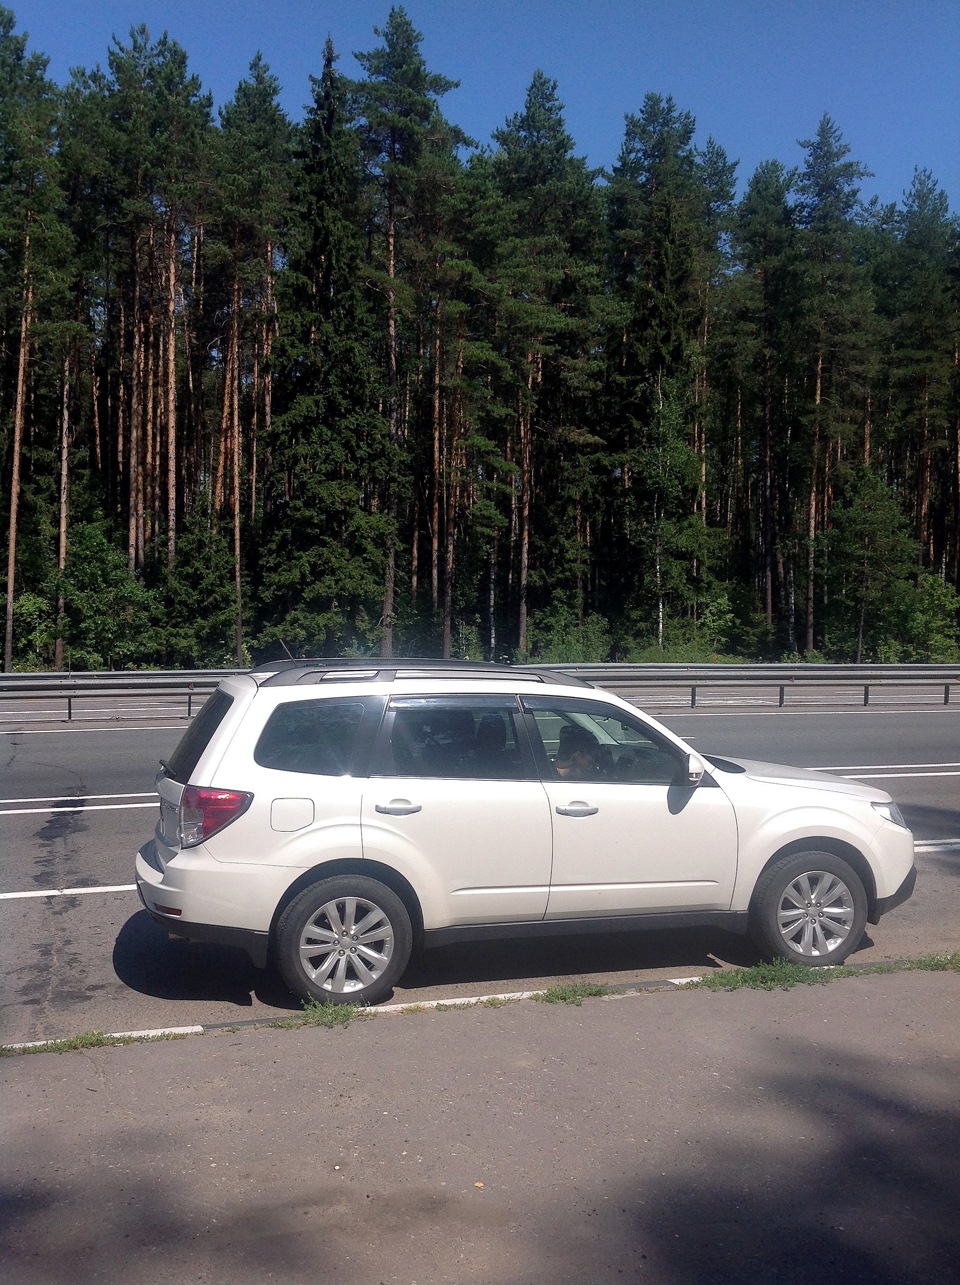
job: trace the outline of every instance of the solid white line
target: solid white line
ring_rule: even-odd
[[[893,770],[941,768],[960,768],[960,763],[944,762],[940,763],[914,763],[845,765],[823,766],[819,767],[815,770],[830,772],[880,771]]]
[[[22,892],[14,892],[0,893],[0,900],[9,900],[90,894],[99,893],[110,893],[136,891],[136,884],[132,885],[98,886],[92,886],[69,888],[62,888],[47,890],[33,890]]]
[[[850,779],[870,780],[875,779],[920,778],[956,776],[960,776],[960,769],[951,771],[931,771],[927,772],[905,771],[896,771],[855,773],[843,772],[844,776]]]
[[[127,810],[153,808],[157,806],[156,802],[150,803],[103,805],[67,807],[39,808],[24,808],[18,809],[0,808],[0,817],[15,815],[59,814],[66,814],[93,811],[112,810]]]
[[[75,727],[71,726],[30,729],[26,728],[0,728],[0,734],[19,735],[49,735],[101,733],[116,733],[143,732],[161,730],[178,730],[183,731],[186,725],[186,718],[184,721],[175,725],[149,725],[134,727],[111,727],[107,728]]]
[[[950,851],[956,849],[960,850],[960,837],[955,838],[948,838],[933,840],[919,841],[915,842],[915,851],[923,853],[934,853],[944,851]]]
[[[113,799],[158,798],[156,791],[99,795],[67,796],[42,796],[31,798],[14,798],[0,799],[0,805],[51,802],[67,803],[72,802],[78,802],[81,796],[84,801],[91,800]]]

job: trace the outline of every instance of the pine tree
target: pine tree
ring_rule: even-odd
[[[26,37],[14,34],[14,14],[0,6],[0,246],[0,302],[13,372],[12,387],[4,381],[2,411],[11,424],[8,460],[4,460],[4,475],[9,477],[4,669],[12,670],[14,646],[14,603],[22,568],[24,540],[21,525],[21,503],[27,483],[34,481],[33,465],[42,491],[55,454],[54,436],[42,422],[33,425],[31,418],[40,409],[33,394],[46,374],[45,389],[55,407],[63,401],[62,364],[51,347],[40,342],[63,317],[63,307],[69,295],[71,244],[63,213],[63,195],[55,132],[58,94],[46,77],[47,58],[27,52]],[[43,548],[42,524],[48,517],[42,500],[30,523],[40,558],[40,575],[48,574],[50,555]]]
[[[859,181],[870,174],[863,165],[848,159],[850,151],[835,123],[825,114],[813,139],[801,142],[807,154],[797,185],[800,233],[798,241],[802,273],[797,345],[805,360],[806,378],[803,452],[806,458],[805,532],[806,566],[805,651],[812,652],[815,642],[815,578],[816,536],[826,523],[830,507],[831,473],[838,460],[843,460],[862,432],[870,353],[870,323],[874,310],[867,274],[857,255],[857,228],[854,220],[859,204]]]
[[[567,592],[579,616],[585,608],[589,569],[587,552],[593,536],[589,515],[593,474],[601,443],[594,431],[601,379],[597,341],[602,329],[600,260],[602,208],[593,170],[572,154],[573,142],[566,129],[555,81],[537,70],[527,92],[524,107],[495,132],[491,171],[502,201],[502,235],[496,269],[501,297],[497,345],[507,358],[508,379],[499,396],[512,408],[513,426],[504,454],[517,468],[511,528],[515,551],[518,652],[526,653],[531,587],[547,602],[551,592]]]
[[[384,43],[373,50],[354,54],[367,77],[353,84],[353,104],[370,177],[370,229],[373,246],[373,264],[379,276],[384,300],[384,352],[387,389],[387,413],[392,459],[384,506],[388,521],[382,614],[382,656],[392,656],[397,605],[397,562],[400,502],[412,469],[408,438],[412,411],[408,399],[419,357],[417,335],[404,334],[412,309],[409,266],[412,255],[410,242],[421,222],[425,174],[436,173],[436,165],[448,159],[465,137],[442,117],[438,101],[459,82],[428,70],[420,48],[422,37],[401,7],[392,8],[385,26],[374,30]]]
[[[270,442],[273,408],[271,356],[276,326],[275,278],[281,229],[285,216],[290,124],[277,102],[280,85],[258,53],[251,64],[249,78],[239,84],[233,99],[220,112],[218,187],[215,232],[222,246],[226,264],[222,310],[226,319],[219,449],[212,507],[215,520],[225,506],[229,510],[232,538],[237,665],[243,665],[244,646],[242,554],[242,528],[244,516],[251,527],[257,519],[259,436]],[[243,494],[245,477],[248,481],[248,500]]]
[[[375,631],[377,595],[383,584],[383,562],[389,527],[378,501],[386,486],[389,461],[386,427],[380,411],[384,388],[373,356],[378,347],[363,260],[360,148],[347,114],[347,86],[335,69],[336,55],[328,39],[321,78],[312,80],[312,100],[297,141],[285,269],[279,285],[278,337],[274,350],[276,408],[269,461],[265,470],[259,593],[263,625],[259,641],[331,653],[346,647],[367,645]]]

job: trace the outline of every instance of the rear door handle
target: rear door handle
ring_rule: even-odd
[[[422,810],[422,806],[405,799],[396,799],[384,804],[377,803],[374,810],[380,814],[403,816],[414,814]]]
[[[599,812],[599,808],[582,801],[575,801],[566,806],[557,806],[555,810],[560,816],[577,817],[584,817],[593,815]]]

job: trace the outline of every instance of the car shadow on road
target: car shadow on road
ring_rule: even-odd
[[[116,939],[113,954],[113,964],[117,977],[132,990],[161,999],[194,1001],[201,1000],[229,1003],[241,1008],[252,1008],[255,1001],[270,1008],[285,1011],[297,1011],[302,1007],[272,970],[263,971],[255,968],[242,950],[191,942],[170,938],[142,909],[124,923]]]
[[[705,930],[656,931],[592,934],[537,940],[505,940],[440,947],[426,951],[412,961],[398,985],[403,989],[445,985],[502,982],[511,990],[528,989],[530,984],[586,978],[615,982],[638,974],[670,970],[680,975],[715,971],[723,965],[748,966],[758,962],[758,952],[748,938],[725,932]]]

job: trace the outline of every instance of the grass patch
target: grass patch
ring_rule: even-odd
[[[299,1024],[329,1028],[345,1027],[363,1014],[363,1006],[355,1003],[333,1004],[322,1003],[314,999],[310,999],[303,1002],[303,1014]]]
[[[741,989],[788,990],[797,985],[822,985],[854,976],[905,971],[960,971],[960,951],[947,954],[935,954],[915,959],[858,965],[845,964],[834,967],[810,967],[779,960],[750,967],[724,970],[685,985],[684,989],[735,990]]]
[[[302,1001],[302,1012],[291,1017],[278,1019],[267,1024],[274,1029],[300,1029],[306,1026],[316,1026],[327,1028],[345,1027],[353,1021],[366,1015],[369,1011],[358,1003],[329,1004],[313,999]]]
[[[601,984],[581,982],[558,984],[531,996],[535,1001],[546,1003],[562,1003],[580,1006],[585,998],[600,997],[609,994],[608,988]]]

